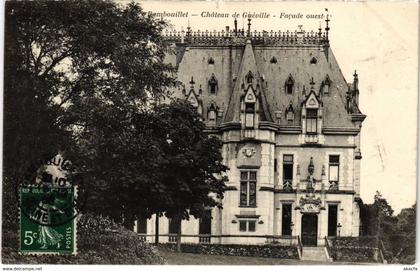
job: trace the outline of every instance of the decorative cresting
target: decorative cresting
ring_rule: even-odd
[[[316,180],[313,176],[313,175],[315,168],[313,163],[313,159],[311,156],[310,161],[310,162],[308,166],[308,174],[306,192],[305,196],[301,197],[299,202],[301,213],[318,213],[320,212],[322,200],[321,201],[320,197],[316,197],[314,193]]]
[[[300,25],[298,30],[292,31],[286,30],[288,31],[256,31],[258,30],[251,31],[251,19],[248,19],[248,29],[238,29],[236,18],[235,21],[235,27],[231,30],[227,26],[226,30],[218,31],[215,30],[211,31],[207,30],[203,31],[191,31],[191,27],[187,27],[187,31],[167,30],[163,33],[164,39],[171,42],[182,43],[193,45],[232,45],[245,44],[246,40],[251,40],[253,44],[258,45],[311,45],[329,45],[328,32],[330,29],[328,25],[329,19],[326,21],[327,25],[324,32],[320,27],[318,31],[304,31]]]

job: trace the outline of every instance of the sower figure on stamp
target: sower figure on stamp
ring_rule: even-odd
[[[62,238],[63,240],[63,235],[57,232],[53,227],[45,225],[39,225],[39,237],[37,241],[41,245],[40,249],[47,249],[48,247],[55,246],[60,249]],[[42,210],[46,211],[47,215],[47,224],[52,224],[52,213],[65,213],[57,208],[54,204],[55,196],[51,194],[45,197],[44,199],[39,202],[38,208],[42,209]]]

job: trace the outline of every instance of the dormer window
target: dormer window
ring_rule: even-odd
[[[286,117],[287,121],[293,121],[295,116],[293,107],[291,103],[290,104],[289,106],[286,110]]]
[[[246,106],[245,111],[245,127],[248,128],[253,128],[254,126],[254,122],[255,108],[255,104],[253,103],[246,103],[245,106]]]
[[[208,120],[210,123],[210,124],[214,125],[216,123],[217,109],[214,104],[211,104],[209,108],[208,109]]]
[[[209,89],[210,94],[215,95],[216,95],[218,88],[218,84],[217,79],[216,79],[214,74],[213,73],[208,83]]]
[[[292,76],[290,74],[287,80],[286,79],[285,86],[286,94],[290,94],[289,95],[293,94],[294,82],[294,80]]]
[[[210,65],[214,65],[214,63],[215,63],[213,58],[211,56],[208,60],[208,64]]]
[[[246,80],[248,84],[251,84],[253,80],[253,75],[251,71],[250,70],[246,76]]]
[[[307,109],[306,112],[306,133],[309,134],[317,134],[317,116],[318,114],[317,109]]]

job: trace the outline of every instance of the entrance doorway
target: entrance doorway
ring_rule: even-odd
[[[302,241],[303,246],[317,246],[317,242],[318,222],[318,216],[315,214],[304,214],[302,217],[301,231]]]

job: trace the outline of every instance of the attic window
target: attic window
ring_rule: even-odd
[[[290,74],[287,80],[286,79],[285,86],[286,94],[291,94],[289,95],[293,94],[294,82],[294,80],[292,76]]]
[[[214,63],[215,63],[213,58],[211,56],[208,60],[208,64],[210,65],[214,65]]]
[[[216,79],[214,74],[213,73],[208,83],[209,89],[210,94],[215,95],[217,92],[218,88],[218,84],[217,79]]]
[[[208,119],[210,123],[214,125],[216,123],[217,107],[213,104],[212,103],[208,109]]]
[[[323,94],[329,94],[329,91],[331,83],[328,74],[323,82]]]
[[[317,64],[317,60],[314,56],[310,61],[310,64]]]
[[[286,117],[287,121],[293,121],[295,116],[294,111],[292,104],[291,102],[289,106],[286,110]]]
[[[270,63],[274,64],[277,63],[277,60],[275,56],[273,56],[270,61]]]
[[[254,126],[254,122],[255,108],[255,104],[253,103],[246,103],[245,114],[245,127],[248,128],[253,128]]]

